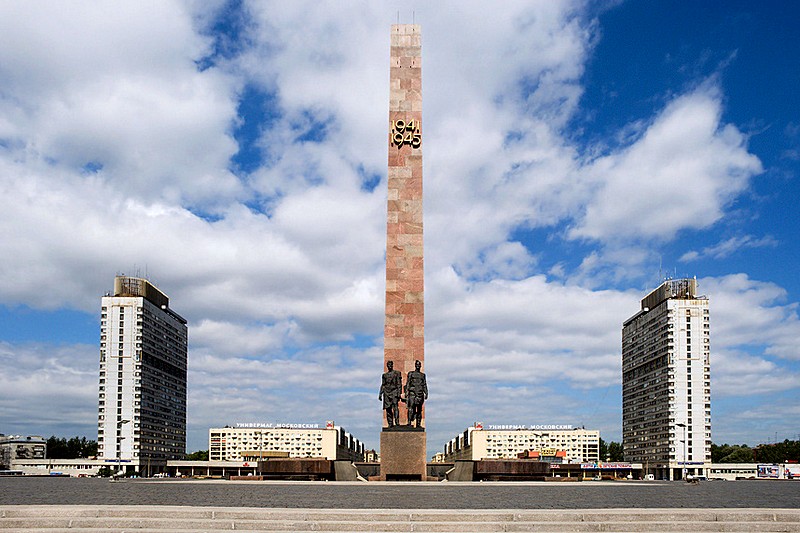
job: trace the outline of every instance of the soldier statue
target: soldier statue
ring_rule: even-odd
[[[421,361],[415,360],[415,370],[408,372],[406,384],[404,388],[408,412],[408,424],[410,427],[416,419],[416,427],[420,429],[422,418],[422,410],[424,402],[428,397],[428,391],[425,374],[421,371]]]
[[[383,408],[386,412],[386,419],[390,428],[399,424],[399,410],[398,405],[400,400],[402,388],[402,376],[400,372],[393,369],[393,361],[387,361],[387,372],[382,374],[382,381],[379,394],[378,399],[383,401]]]

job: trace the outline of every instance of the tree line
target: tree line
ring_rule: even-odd
[[[52,436],[48,438],[46,443],[47,447],[46,453],[48,458],[57,459],[72,459],[93,457],[97,456],[98,446],[96,441],[82,437],[75,436],[68,439],[63,437]],[[208,450],[201,450],[186,455],[186,460],[208,460]]]
[[[736,445],[725,444],[719,445],[711,444],[711,463],[773,463],[800,462],[800,440],[793,441],[787,439],[780,443],[768,444],[760,444],[754,447],[750,447],[746,444]],[[607,442],[600,438],[600,461],[623,462],[623,452],[622,445],[617,442]]]
[[[97,455],[98,446],[96,440],[90,440],[85,437],[60,438],[52,435],[47,441],[47,446],[46,453],[48,458],[59,459],[72,459],[93,457]]]
[[[712,444],[711,448],[712,462],[717,463],[771,463],[800,462],[800,440],[791,441],[787,439],[782,442],[770,444],[761,444],[753,448],[745,444],[739,445],[730,445],[726,444],[718,445]]]
[[[771,463],[800,462],[800,440],[786,440],[782,442],[771,444],[761,444],[752,448],[745,444],[737,445],[724,444],[720,445],[712,444],[711,449],[711,462],[716,463]],[[47,457],[55,459],[72,459],[93,457],[97,455],[97,442],[83,437],[60,438],[52,435],[47,440]],[[623,449],[621,443],[612,441],[607,442],[601,438],[599,442],[599,456],[601,461],[622,462],[624,458]],[[187,454],[186,460],[208,460],[208,450],[202,450]]]

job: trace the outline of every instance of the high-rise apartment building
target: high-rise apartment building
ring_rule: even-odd
[[[187,353],[188,332],[186,320],[170,308],[168,297],[145,279],[117,275],[114,284],[114,293],[102,297],[101,318],[98,432],[98,455],[108,461],[118,461],[125,467],[156,466],[170,459],[181,459],[185,457],[186,435]]]
[[[623,323],[622,350],[623,448],[625,460],[642,464],[646,471],[664,479],[680,479],[685,475],[703,475],[710,466],[711,432],[710,379],[709,366],[710,344],[709,302],[706,297],[697,295],[697,279],[668,280],[641,300],[641,310]]]

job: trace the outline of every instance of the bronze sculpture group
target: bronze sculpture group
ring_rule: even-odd
[[[383,401],[383,408],[386,412],[386,417],[389,429],[399,425],[399,402],[405,402],[408,409],[408,426],[412,426],[416,421],[416,427],[420,429],[422,418],[422,409],[424,402],[428,397],[428,392],[425,374],[421,370],[421,363],[418,359],[415,363],[415,370],[408,372],[405,386],[402,385],[402,373],[393,369],[393,361],[387,361],[387,372],[383,373],[381,386],[378,399]],[[405,398],[401,397],[404,392]]]

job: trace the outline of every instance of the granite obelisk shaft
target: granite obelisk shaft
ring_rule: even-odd
[[[392,25],[391,30],[390,69],[390,96],[388,138],[388,184],[384,350],[384,370],[388,361],[393,361],[395,369],[402,373],[404,385],[417,360],[424,364],[424,279],[423,248],[422,111],[421,40],[420,25]],[[381,475],[383,479],[425,479],[425,430],[412,432],[383,431],[381,438]],[[408,420],[405,405],[400,403],[400,425],[407,424]],[[422,425],[424,429],[424,407]]]
[[[414,370],[415,359],[424,363],[424,307],[422,142],[421,47],[419,25],[393,25],[391,43],[388,180],[384,349],[384,362],[394,360],[394,368],[402,373],[404,380],[408,372]],[[401,424],[406,422],[406,415],[401,408]]]

